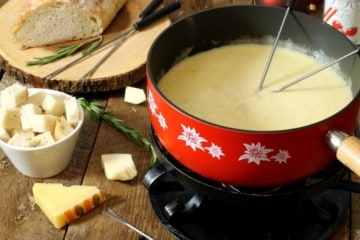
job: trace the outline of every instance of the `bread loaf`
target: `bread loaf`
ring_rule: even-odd
[[[49,45],[57,43],[65,42],[87,38],[99,35],[108,27],[118,12],[125,4],[128,0],[24,0],[26,5],[18,19],[14,25],[13,34],[16,41],[23,47],[35,47]]]

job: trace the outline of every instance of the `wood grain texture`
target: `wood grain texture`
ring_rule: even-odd
[[[128,38],[98,69],[89,80],[79,81],[79,79],[107,53],[110,48],[105,48],[104,50],[66,70],[47,82],[43,81],[43,78],[55,70],[65,65],[82,54],[81,53],[41,66],[27,66],[25,62],[38,58],[54,54],[61,46],[74,44],[78,42],[67,43],[35,48],[23,49],[15,43],[12,34],[12,28],[13,24],[20,13],[23,0],[10,0],[0,7],[0,29],[3,31],[0,39],[0,67],[23,83],[28,83],[36,87],[50,88],[70,93],[78,93],[101,92],[116,90],[137,82],[143,79],[145,75],[145,64],[148,51],[155,38],[170,24],[170,20],[166,17],[137,32]],[[120,11],[112,23],[103,34],[105,42],[132,26],[139,18],[140,12],[146,7],[150,0],[130,0]]]

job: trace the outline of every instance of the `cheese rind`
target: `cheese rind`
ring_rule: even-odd
[[[59,183],[35,183],[32,190],[35,202],[40,208],[56,228],[60,228],[70,223],[84,214],[88,212],[106,200],[105,193],[95,186],[85,186],[79,185],[65,186]]]

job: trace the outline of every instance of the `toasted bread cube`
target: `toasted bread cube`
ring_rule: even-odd
[[[70,125],[75,126],[77,125],[80,120],[80,112],[77,100],[75,97],[68,97],[64,99],[65,111],[66,115],[66,119]]]
[[[20,118],[22,129],[23,130],[31,130],[33,124],[31,120],[32,119],[32,115],[37,114],[42,114],[42,109],[34,104],[30,103],[28,103],[26,104],[21,106],[20,109]]]
[[[20,107],[20,114],[42,114],[42,109],[38,106],[32,103],[28,103],[23,105]]]
[[[8,144],[10,144],[15,146],[24,147],[36,147],[39,143],[39,139],[36,139],[34,133],[30,131],[18,131],[9,139]]]
[[[44,146],[54,143],[55,141],[51,133],[52,132],[47,131],[45,132],[40,134],[34,137],[36,141],[37,139],[39,142],[37,146]]]
[[[33,114],[22,114],[20,115],[21,129],[25,131],[30,130],[32,130],[33,125],[32,120],[32,115],[35,115]]]
[[[20,113],[19,109],[11,108],[13,109],[2,107],[0,109],[0,127],[6,129],[21,129]]]
[[[3,142],[8,142],[10,138],[10,134],[9,133],[6,129],[2,128],[0,128],[0,140],[5,141]]]
[[[56,121],[56,117],[52,115],[43,115],[33,114],[35,115],[31,115],[31,120],[32,128],[34,132],[41,133],[48,131],[53,132],[55,127]]]
[[[55,128],[53,134],[54,137],[56,141],[57,141],[63,138],[69,134],[74,130],[73,128],[62,115],[61,117],[57,118],[56,121]]]
[[[16,83],[6,88],[2,91],[0,96],[1,106],[7,108],[15,108],[25,103],[27,99],[28,95],[28,88],[18,83]]]
[[[64,102],[63,98],[62,98],[58,96],[47,94],[49,95],[46,95],[41,105],[41,106],[43,109],[45,114],[60,116],[64,114],[65,113],[65,109]]]
[[[144,90],[140,88],[137,88],[129,86],[125,88],[125,92],[124,101],[129,103],[136,104],[140,104],[146,101],[146,96]]]
[[[35,93],[31,95],[29,95],[26,102],[32,104],[33,104],[40,107],[44,99],[47,94],[44,92],[38,92],[36,93]]]

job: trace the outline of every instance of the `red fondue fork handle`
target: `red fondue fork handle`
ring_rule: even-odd
[[[331,148],[336,152],[337,159],[341,162],[358,176],[360,176],[360,140],[354,136],[350,136],[342,131],[336,130],[330,130],[326,135],[326,141]]]

